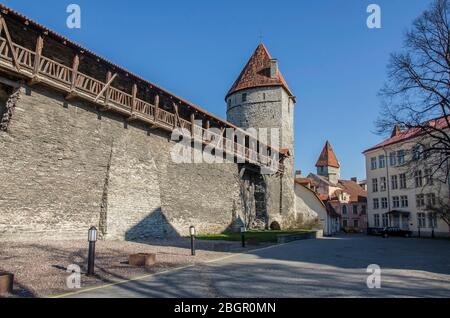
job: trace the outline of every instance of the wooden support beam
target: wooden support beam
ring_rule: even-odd
[[[66,95],[65,99],[68,100],[70,100],[76,97],[77,97],[76,88],[76,84],[78,72],[79,64],[79,57],[77,53],[73,58],[72,69],[71,85],[70,92]]]
[[[178,110],[178,105],[174,102],[172,102],[175,114],[175,117],[176,119],[174,123],[174,128],[181,125],[181,123]]]
[[[71,91],[74,91],[76,87],[76,84],[78,72],[80,60],[78,54],[76,54],[73,59],[72,68],[71,88]]]
[[[158,116],[158,112],[160,100],[158,93],[157,95],[156,93],[154,103],[155,108],[154,115],[154,120],[156,123]]]
[[[105,99],[104,102],[104,106],[100,108],[100,111],[104,111],[109,110],[109,87],[106,91]],[[108,71],[106,75],[106,82],[109,82],[111,80],[112,76],[112,75],[111,71]]]
[[[3,16],[1,14],[0,16],[0,35],[2,30],[4,31],[6,37],[7,43],[10,49],[12,55],[13,61],[14,64],[18,72],[19,71],[20,73],[21,70],[17,56],[17,53],[15,49],[12,41],[10,35],[6,22]]]
[[[104,104],[107,105],[108,105],[110,96],[109,95],[109,87],[106,92]],[[108,71],[106,75],[106,82],[109,82],[111,80],[112,76],[112,75],[111,71]]]
[[[108,90],[112,82],[113,82],[117,75],[117,73],[115,73],[105,85],[101,91],[100,92],[95,99],[95,102],[98,102],[99,98]],[[108,93],[107,95],[109,95]],[[106,98],[105,99],[106,101]]]
[[[42,53],[44,42],[43,37],[39,35],[36,40],[35,53],[33,71],[33,77],[29,82],[28,80],[28,85],[32,86],[40,82],[39,75],[38,77],[39,72],[40,64]]]
[[[135,83],[133,83],[132,90],[132,100],[131,113],[133,113],[135,109],[136,105],[137,89],[137,84]]]
[[[37,38],[35,50],[35,54],[34,65],[33,75],[36,76],[38,75],[39,71],[40,64],[42,53],[43,48],[44,44],[44,40],[42,36],[39,35]]]
[[[135,82],[132,87],[132,101],[131,112],[130,117],[126,120],[129,122],[133,121],[137,119],[137,117],[135,114],[136,101],[137,95],[137,85]]]
[[[210,125],[210,120],[208,120],[210,119],[206,120],[206,128],[205,128],[206,130],[204,138],[206,141],[210,141],[209,131],[210,127],[211,123]]]
[[[225,129],[223,126],[221,129],[221,132],[220,137],[215,145],[215,148],[218,148],[219,145],[222,141],[222,145],[221,149],[225,148],[223,146],[223,140]]]
[[[190,115],[191,127],[191,136],[194,137],[195,135],[195,114],[193,111]]]

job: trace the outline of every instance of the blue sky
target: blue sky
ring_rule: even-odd
[[[412,1],[408,0],[291,0],[268,1],[264,0],[201,0],[129,1],[45,0],[10,0],[3,3],[107,58],[222,117],[226,118],[224,96],[262,38],[272,55],[279,60],[280,68],[290,87],[297,97],[295,117],[296,167],[306,173],[316,170],[314,165],[326,140],[330,141],[341,163],[343,178],[365,178],[364,156],[360,152],[379,141],[381,137],[374,134],[374,123],[379,111],[380,101],[377,94],[386,79],[386,66],[390,53],[402,49],[402,38],[411,23],[429,4],[429,0]],[[71,3],[80,4],[82,12],[82,29],[67,29],[66,24],[66,7]],[[368,29],[366,7],[372,3],[380,4],[382,11],[382,29]]]

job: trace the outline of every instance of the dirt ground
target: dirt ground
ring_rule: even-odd
[[[154,240],[146,242],[105,241],[97,241],[96,248],[95,276],[91,277],[86,276],[87,262],[88,242],[84,240],[68,241],[48,241],[8,242],[0,244],[0,271],[13,273],[15,275],[14,282],[14,293],[6,297],[46,297],[75,291],[66,287],[66,278],[71,274],[66,271],[69,265],[75,264],[81,267],[81,288],[103,284],[112,283],[122,280],[140,276],[151,273],[156,273],[169,269],[202,262],[222,257],[234,253],[244,251],[239,242],[196,241],[196,257],[191,256],[189,239],[182,238],[174,240]],[[157,253],[157,264],[148,269],[128,265],[128,255],[134,253]],[[245,249],[256,248],[250,246]]]

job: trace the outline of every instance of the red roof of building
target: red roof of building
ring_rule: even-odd
[[[261,43],[258,46],[235,82],[227,94],[226,98],[230,95],[238,91],[249,88],[269,86],[282,86],[287,91],[290,96],[294,96],[288,86],[282,75],[279,71],[276,77],[270,77],[270,67],[272,58],[265,45]]]
[[[400,142],[408,140],[425,134],[424,129],[417,127],[411,128],[404,131],[401,131],[397,125],[392,132],[391,137],[376,145],[364,151],[363,154],[380,148]],[[433,119],[423,124],[424,127],[428,126],[431,127],[435,127],[441,129],[448,127],[445,117],[442,117],[437,119]],[[450,119],[450,115],[448,118]]]
[[[299,177],[301,178],[295,178],[295,182],[299,184],[306,185],[310,184],[310,185],[314,186],[318,186],[319,184],[320,183],[316,181],[311,178]]]
[[[337,168],[340,168],[340,165],[332,148],[329,142],[327,141],[322,151],[316,164],[316,167],[324,167],[329,166]]]
[[[367,191],[366,191],[356,182],[349,180],[339,180],[339,185],[344,192],[350,195],[350,201],[353,202],[367,202]]]

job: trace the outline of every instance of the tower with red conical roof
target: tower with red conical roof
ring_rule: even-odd
[[[317,161],[316,166],[318,175],[327,177],[330,182],[334,184],[337,184],[340,178],[340,164],[330,143],[326,141],[325,145]]]
[[[279,179],[273,178],[267,178],[268,196],[273,200],[268,200],[267,207],[269,218],[273,219],[274,214],[285,220],[284,216],[295,212],[294,173],[294,115],[295,97],[282,75],[278,67],[278,61],[272,57],[265,45],[261,43],[256,49],[226,95],[225,99],[227,104],[227,120],[237,126],[244,129],[253,128],[257,129],[266,128],[268,132],[268,143],[272,145],[271,140],[271,129],[275,128],[278,132],[278,148],[284,153],[291,154],[284,161],[284,174]]]

